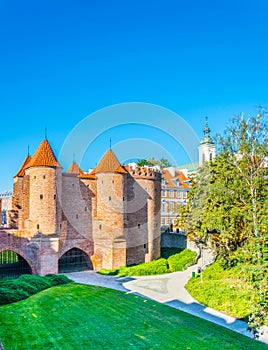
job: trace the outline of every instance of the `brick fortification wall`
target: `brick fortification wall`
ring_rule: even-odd
[[[15,251],[27,260],[33,272],[41,275],[58,272],[58,262],[61,256],[73,248],[77,248],[83,251],[90,259],[94,269],[111,268],[153,260],[160,256],[160,214],[161,174],[150,169],[140,168],[127,170],[120,165],[111,150],[105,155],[95,170],[90,174],[85,174],[76,164],[72,170],[64,174],[51,149],[47,158],[43,151],[49,147],[46,139],[40,146],[37,152],[25,169],[22,167],[14,180],[13,202],[10,214],[13,229],[0,233],[4,237],[1,241],[0,250],[10,249]]]

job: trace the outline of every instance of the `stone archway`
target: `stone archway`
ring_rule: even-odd
[[[79,271],[90,270],[94,269],[90,258],[85,252],[80,249],[75,247],[69,250],[63,254],[59,260],[58,265],[58,272],[61,273],[74,272]]]
[[[23,274],[31,274],[33,273],[31,267],[24,257],[12,250],[7,249],[0,252],[0,277],[18,277]]]

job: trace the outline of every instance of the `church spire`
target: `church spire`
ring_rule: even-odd
[[[211,145],[215,145],[215,144],[211,136],[210,135],[211,129],[209,128],[208,121],[208,117],[205,117],[206,121],[205,126],[203,130],[204,136],[201,141],[200,144],[200,145],[204,144]]]
[[[206,161],[210,161],[214,159],[216,155],[216,146],[213,139],[210,135],[211,130],[209,127],[208,123],[208,119],[206,116],[206,121],[205,126],[203,130],[204,135],[201,141],[200,140],[199,151],[199,166],[202,166]]]

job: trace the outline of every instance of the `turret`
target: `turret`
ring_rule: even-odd
[[[48,141],[44,139],[31,159],[27,164],[25,168],[25,174],[28,178],[29,184],[29,211],[28,220],[26,220],[26,229],[29,231],[30,235],[34,235],[38,232],[41,232],[46,235],[57,234],[59,230],[60,219],[60,208],[57,196],[61,196],[61,168]]]
[[[128,175],[127,171],[119,162],[112,150],[110,149],[105,154],[95,169],[90,174],[91,177],[95,176],[96,188],[96,220],[94,220],[93,232],[93,236],[95,244],[95,254],[93,260],[97,268],[103,267],[110,268],[126,265],[126,246],[125,223],[125,193],[126,179]],[[97,263],[101,256],[101,263],[100,267]]]

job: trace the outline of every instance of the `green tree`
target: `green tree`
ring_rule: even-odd
[[[140,159],[137,163],[137,164],[139,167],[143,167],[147,165],[148,165],[148,163],[146,159]]]
[[[148,166],[158,166],[156,165],[160,166],[161,169],[171,166],[170,162],[166,159],[162,157],[160,160],[158,160],[153,157],[149,159],[148,160]]]
[[[224,258],[225,263],[230,265],[239,260],[245,264],[245,277],[256,290],[255,311],[252,317],[250,324],[254,329],[262,324],[267,317],[268,293],[268,285],[267,281],[268,271],[268,231],[267,170],[264,165],[268,155],[268,136],[267,117],[266,113],[260,113],[256,118],[246,118],[242,115],[235,117],[223,135],[219,139],[220,150],[215,160],[204,164],[192,180],[192,186],[190,190],[190,201],[182,218],[182,224],[189,236],[197,242],[203,241],[212,233],[217,233],[212,241],[219,255]]]

